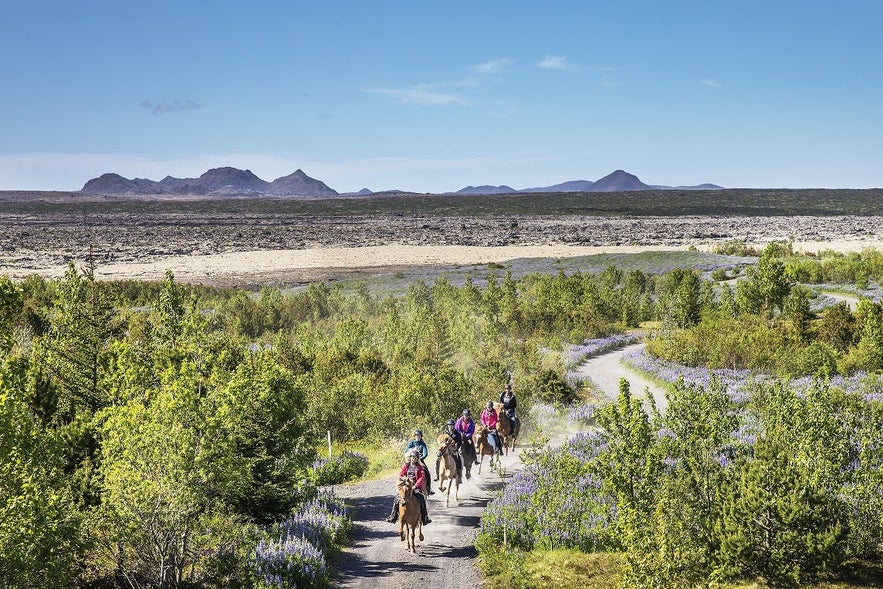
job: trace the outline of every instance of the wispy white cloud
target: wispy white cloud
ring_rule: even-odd
[[[388,96],[404,104],[410,104],[431,106],[442,105],[465,105],[468,101],[463,97],[457,94],[439,91],[434,89],[435,85],[430,85],[426,86],[416,86],[408,88],[396,89],[366,89],[367,92]]]
[[[499,72],[516,63],[515,60],[508,58],[503,58],[487,62],[472,67],[475,72],[482,74],[490,74]]]
[[[702,85],[713,88],[719,88],[721,87],[721,83],[716,79],[712,78],[708,78],[701,81]]]
[[[569,63],[565,56],[552,55],[548,55],[537,64],[539,68],[545,69],[574,72],[579,71],[580,67]]]
[[[155,102],[150,100],[143,100],[140,104],[141,108],[151,112],[153,115],[165,114],[173,112],[191,111],[201,109],[202,105],[192,100],[175,100],[169,101],[163,100]]]

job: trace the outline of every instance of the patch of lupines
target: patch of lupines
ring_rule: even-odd
[[[587,359],[592,357],[639,341],[639,337],[633,334],[616,334],[603,338],[599,338],[587,340],[580,344],[567,346],[564,351],[565,364],[569,368],[575,367]]]
[[[299,507],[288,519],[271,527],[255,548],[253,569],[256,585],[263,589],[290,589],[298,587],[314,587],[326,584],[328,577],[326,557],[338,544],[342,543],[351,524],[347,509],[341,501],[332,494],[326,492]]]
[[[571,422],[579,422],[585,424],[593,424],[595,412],[597,408],[596,404],[586,403],[571,408],[568,413],[567,420]]]
[[[344,539],[348,525],[347,509],[335,498],[326,493],[303,505],[289,518],[277,525],[280,537],[303,537],[324,551],[328,551],[334,543],[339,543]]]
[[[603,447],[603,439],[595,432],[576,436],[560,447],[526,465],[486,508],[481,520],[481,534],[492,537],[499,544],[505,538],[509,546],[528,550],[538,547],[556,547],[577,548],[589,551],[598,550],[610,546],[613,541],[610,528],[615,516],[613,499],[605,496],[601,489],[601,479],[593,470],[593,461]]]
[[[558,414],[558,410],[552,405],[537,402],[532,404],[530,410],[530,419],[537,429],[541,431],[550,431],[560,422],[560,418]]]
[[[744,369],[709,369],[705,367],[686,366],[651,356],[642,349],[630,352],[623,357],[622,362],[663,382],[674,383],[681,377],[688,384],[696,384],[706,389],[715,378],[724,386],[727,393],[738,405],[747,402],[752,383],[775,381],[774,375],[756,374]],[[829,385],[851,393],[861,393],[866,401],[883,401],[883,380],[880,376],[870,375],[861,371],[849,376],[833,376],[828,381]],[[788,385],[795,391],[805,391],[818,379],[814,377],[802,377],[788,381]]]
[[[313,481],[317,485],[339,484],[362,476],[368,469],[368,460],[366,456],[357,452],[346,451],[338,456],[328,459],[317,459],[312,466]]]
[[[277,540],[271,539],[264,539],[259,542],[255,550],[255,580],[258,588],[291,589],[298,587],[312,587],[322,582],[327,576],[327,567],[324,555],[321,550],[305,538],[294,536]]]

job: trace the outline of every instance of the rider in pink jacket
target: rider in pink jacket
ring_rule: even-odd
[[[499,420],[498,415],[495,409],[492,401],[488,401],[486,407],[482,412],[480,419],[481,423],[490,430],[490,434],[488,437],[488,441],[496,452],[501,446],[501,442],[496,427]]]

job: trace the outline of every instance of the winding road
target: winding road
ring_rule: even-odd
[[[589,359],[572,371],[577,377],[589,379],[607,398],[614,400],[618,398],[620,378],[624,378],[629,382],[631,394],[635,397],[646,397],[648,393],[653,397],[658,408],[663,411],[667,404],[664,389],[623,365],[621,361],[625,355],[643,348],[644,343],[636,343]]]
[[[473,545],[484,507],[521,466],[520,456],[523,448],[503,457],[501,473],[490,472],[486,462],[480,475],[473,468],[473,476],[460,487],[459,501],[455,501],[452,494],[450,507],[445,507],[444,496],[433,482],[435,494],[429,498],[428,508],[432,523],[424,528],[425,541],[417,544],[417,555],[407,552],[397,533],[397,526],[384,521],[392,505],[397,475],[372,481],[334,486],[334,492],[348,502],[354,522],[350,543],[332,565],[335,571],[333,582],[335,587],[350,589],[400,589],[408,587],[423,587],[435,589],[475,589],[482,586],[482,578],[476,567],[477,552]],[[626,368],[620,361],[623,355],[644,345],[635,344],[589,359],[577,369],[581,375],[589,378],[607,397],[615,399],[618,395],[620,377],[628,380],[635,395],[652,394],[661,410],[665,405],[665,397],[662,389]],[[434,457],[435,447],[430,443],[430,458]],[[522,432],[522,440],[529,440],[529,433]]]

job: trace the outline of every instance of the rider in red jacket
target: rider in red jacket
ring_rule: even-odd
[[[420,461],[420,454],[418,450],[412,449],[409,453],[406,461],[403,465],[398,476],[411,478],[415,482],[414,491],[420,505],[422,519],[424,525],[432,522],[428,515],[424,494],[426,486],[425,467]],[[392,511],[386,520],[390,523],[396,523],[399,513],[399,498],[397,494],[394,500]]]

